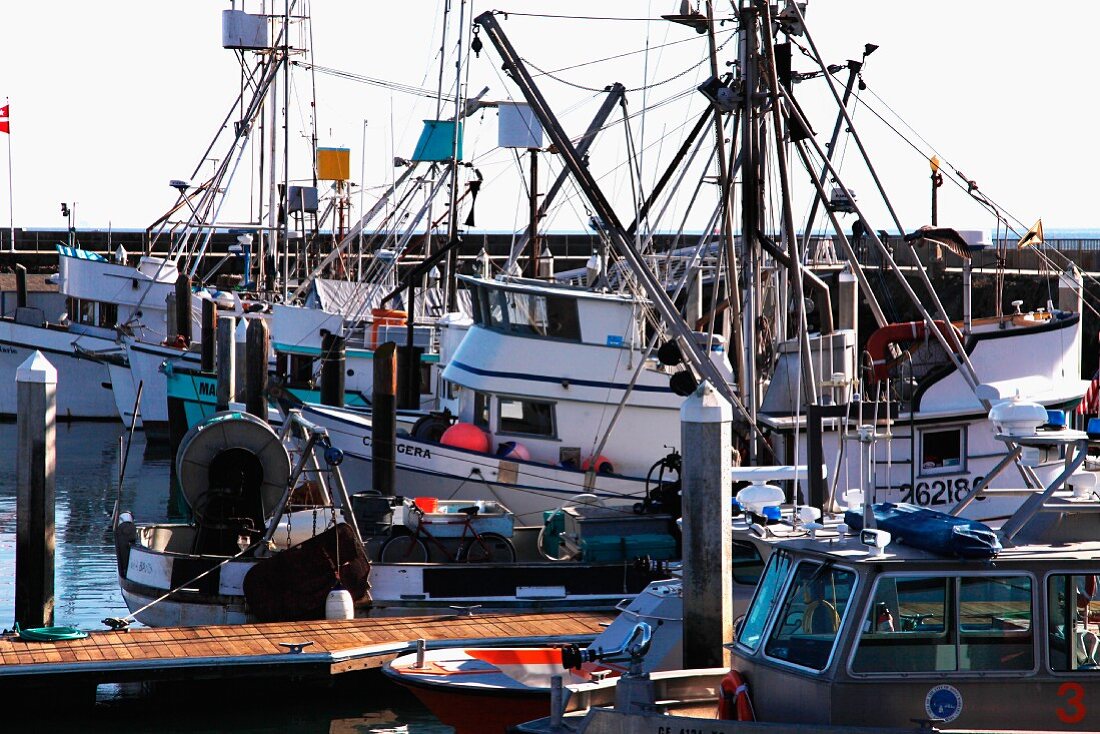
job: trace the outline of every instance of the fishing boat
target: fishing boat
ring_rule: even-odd
[[[516,526],[514,513],[497,501],[442,501],[434,497],[390,497],[371,492],[349,493],[339,473],[343,453],[328,440],[326,431],[291,410],[278,433],[254,415],[223,411],[193,428],[181,441],[176,460],[177,476],[192,517],[188,522],[146,523],[118,510],[114,527],[120,584],[132,620],[152,627],[318,618],[328,613],[329,592],[342,591],[337,613],[367,616],[450,613],[456,608],[515,612],[557,609],[610,609],[660,575],[661,563],[679,557],[672,516],[658,512],[638,513],[633,506],[607,506],[590,495],[574,498],[540,526]]]
[[[1003,525],[991,526],[921,507],[881,503],[846,512],[846,529],[776,543],[752,604],[729,647],[733,661],[731,669],[680,671],[630,687],[636,699],[621,694],[615,710],[610,709],[609,684],[593,683],[574,687],[573,707],[589,711],[578,731],[605,726],[699,727],[704,716],[708,731],[738,731],[738,720],[821,727],[820,731],[847,731],[849,727],[901,728],[918,719],[964,731],[1022,730],[1095,730],[1098,720],[1086,704],[1097,692],[1097,616],[1093,611],[1100,560],[1100,546],[1096,541],[1096,474],[1081,468],[1094,439],[1082,431],[1049,429],[1033,418],[1036,406],[1003,406],[1030,426],[998,434],[1005,443],[1065,457],[1065,473],[1042,489],[1019,488],[1026,499]],[[525,731],[547,730],[547,719],[519,729]],[[652,693],[648,709],[642,692]]]

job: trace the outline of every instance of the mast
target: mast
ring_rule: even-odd
[[[451,243],[457,235],[458,219],[457,209],[459,173],[458,147],[460,139],[460,132],[463,121],[462,109],[464,105],[462,91],[463,37],[466,0],[460,0],[459,28],[457,44],[455,72],[455,102],[452,144],[450,195],[448,217],[448,230],[447,243]],[[457,280],[458,252],[457,248],[450,248],[447,257],[447,264],[445,270],[446,308],[449,313],[457,310]]]
[[[575,147],[562,128],[491,11],[480,14],[474,21],[484,29],[502,58],[507,72],[520,89],[549,136],[595,212],[604,224],[611,241],[627,262],[667,327],[677,341],[682,353],[694,371],[707,381],[740,412],[748,425],[734,423],[734,429],[746,437],[751,432],[759,433],[759,428],[751,420],[744,404],[707,355],[703,354],[696,343],[693,332],[684,321],[677,308],[630,241],[617,215],[604,195],[593,175],[577,154]]]

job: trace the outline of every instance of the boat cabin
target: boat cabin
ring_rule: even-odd
[[[909,726],[914,719],[940,719],[954,728],[980,727],[1047,730],[1100,728],[1100,711],[1087,705],[1100,691],[1100,661],[1097,657],[1100,602],[1092,603],[1100,568],[1100,541],[1073,542],[1070,537],[1098,537],[1096,514],[1041,516],[1028,527],[1030,537],[1007,541],[993,560],[963,560],[892,542],[882,550],[860,541],[874,542],[873,536],[844,533],[776,544],[753,601],[731,645],[735,667],[748,682],[758,721],[856,726]]]
[[[670,378],[684,368],[663,364],[652,350],[647,353],[646,300],[634,296],[602,292],[565,284],[517,278],[492,279],[460,276],[471,295],[474,322],[452,354],[444,355],[442,399],[459,420],[477,425],[489,434],[493,451],[506,442],[519,443],[533,461],[578,466],[597,449],[620,404],[623,410],[602,452],[616,473],[643,476],[650,466],[680,442],[678,413],[683,398],[670,388]],[[721,337],[713,336],[711,357],[732,381],[732,374]]]

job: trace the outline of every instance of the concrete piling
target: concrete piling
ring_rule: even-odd
[[[15,620],[23,628],[52,626],[54,622],[55,481],[56,458],[55,451],[56,394],[57,371],[41,353],[36,351],[16,371],[18,416],[17,509]]]
[[[234,402],[236,398],[236,347],[235,342],[236,318],[232,316],[220,316],[217,321],[216,339],[217,343],[217,354],[216,375],[217,379],[216,408],[219,411],[227,410],[230,402]]]
[[[731,430],[732,406],[705,380],[681,406],[683,525],[684,667],[691,668],[726,666],[730,665],[730,653],[722,646],[733,638],[732,584],[731,469]]]
[[[270,337],[267,323],[263,318],[249,319],[247,327],[245,401],[247,411],[263,420],[268,418],[267,386],[268,374],[268,358]]]

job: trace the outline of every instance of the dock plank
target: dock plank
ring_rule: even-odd
[[[230,678],[253,674],[290,675],[306,669],[311,674],[328,676],[375,667],[415,647],[415,641],[423,637],[432,647],[472,640],[480,644],[532,644],[552,638],[589,638],[601,632],[600,623],[610,621],[612,612],[557,612],[542,614],[501,614],[366,618],[217,626],[92,631],[86,638],[53,642],[29,642],[12,633],[0,635],[0,686],[32,679],[44,682],[50,677],[79,676],[98,682],[186,677],[189,671],[202,668],[207,676]],[[298,654],[291,653],[279,643],[311,643]]]

